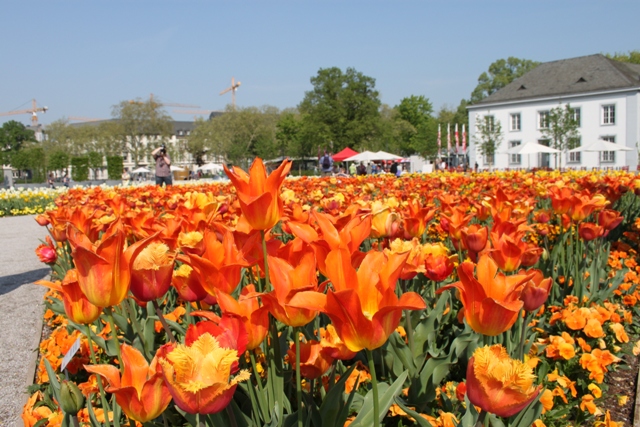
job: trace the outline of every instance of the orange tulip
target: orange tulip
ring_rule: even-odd
[[[140,301],[148,302],[163,297],[168,290],[171,284],[175,255],[170,252],[168,246],[163,243],[156,242],[152,242],[144,245],[142,250],[138,252],[132,260],[131,279],[131,291],[136,298]]]
[[[535,387],[533,383],[535,376],[532,372],[532,368],[518,360],[511,359],[505,348],[499,345],[487,346],[476,349],[468,364],[466,381],[467,395],[471,403],[479,407],[483,410],[505,418],[517,414],[538,396],[541,386]]]
[[[239,358],[236,349],[224,342],[224,338],[215,337],[207,332],[199,336],[190,346],[179,344],[167,344],[159,349],[159,361],[165,381],[176,404],[182,410],[192,414],[208,414],[220,412],[230,403],[238,383],[248,380],[251,376],[249,372],[245,370],[241,371],[233,378],[234,366],[237,366]]]
[[[310,340],[306,342],[300,342],[300,370],[301,376],[310,379],[315,379],[321,377],[329,368],[333,362],[333,359],[330,355],[328,350],[322,347],[321,342],[314,340]],[[294,343],[292,343],[287,353],[290,364],[294,370],[296,369],[295,362],[296,358],[295,347]]]
[[[375,201],[372,206],[371,238],[376,238],[393,236],[399,230],[400,220],[398,213],[392,212],[389,206],[380,201]]]
[[[348,349],[338,336],[334,326],[332,324],[328,324],[325,328],[320,328],[321,343],[323,350],[328,352],[328,355],[334,359],[345,360],[353,359],[357,353]]]
[[[246,346],[248,350],[253,350],[259,346],[265,338],[268,332],[269,320],[267,307],[260,307],[254,285],[248,285],[242,289],[239,299],[236,301],[232,296],[220,291],[216,292],[218,304],[223,314],[227,314],[236,316],[241,319],[248,334],[248,342]]]
[[[491,252],[491,256],[502,270],[506,272],[510,272],[516,270],[520,265],[522,261],[522,258],[527,248],[527,243],[521,240],[517,240],[510,236],[505,234],[498,238],[497,239],[493,233],[492,236],[492,240],[493,248]]]
[[[425,275],[430,279],[437,282],[445,280],[453,271],[455,267],[453,261],[457,256],[450,257],[443,255],[428,255],[425,260],[425,266],[426,270]]]
[[[459,206],[451,209],[451,212],[443,213],[441,215],[441,225],[444,231],[448,232],[450,237],[456,241],[460,241],[462,237],[462,231],[473,217],[472,215],[465,215],[466,210],[467,209]]]
[[[420,310],[426,307],[424,300],[417,294],[413,292],[404,293],[399,300],[396,295],[395,286],[408,254],[386,254],[382,252],[374,251],[367,253],[357,271],[352,267],[349,252],[345,248],[331,251],[327,257],[327,272],[335,290],[329,290],[327,295],[314,292],[300,292],[290,300],[290,305],[324,312],[330,317],[338,335],[350,351],[356,352],[366,348],[372,350],[383,345],[398,325],[404,310]]]
[[[35,251],[40,261],[44,263],[52,265],[56,263],[57,259],[57,255],[56,248],[50,237],[46,235],[46,244],[42,244],[37,247]]]
[[[316,317],[318,311],[290,306],[289,303],[296,293],[303,291],[315,291],[317,287],[317,276],[315,258],[312,251],[308,251],[301,259],[299,264],[295,267],[291,265],[285,260],[276,257],[268,256],[269,274],[274,290],[262,295],[263,304],[277,320],[289,326],[304,326]]]
[[[603,236],[605,231],[603,227],[594,223],[588,222],[581,222],[579,225],[579,234],[582,239],[586,241],[590,241],[598,238]]]
[[[624,217],[622,217],[618,211],[608,209],[604,209],[598,213],[598,224],[606,230],[605,237],[608,233],[608,232],[614,229],[623,221]]]
[[[201,256],[193,254],[187,254],[178,256],[178,260],[183,262],[191,266],[193,270],[190,274],[195,275],[206,292],[211,296],[215,296],[215,290],[217,289],[229,294],[233,292],[240,282],[242,268],[246,267],[249,265],[236,245],[232,233],[226,229],[221,232],[221,239],[216,231],[209,230],[205,231],[204,238],[204,251]]]
[[[198,274],[193,272],[193,268],[186,264],[182,264],[179,268],[174,271],[172,277],[172,285],[176,290],[181,298],[186,301],[192,302],[199,301],[205,301],[210,304],[215,303],[215,297],[208,294],[202,286]]]
[[[422,207],[418,201],[414,200],[407,203],[407,208],[408,212],[404,214],[403,225],[405,236],[407,240],[413,237],[420,237],[424,234],[427,224],[435,217],[435,209],[427,207]]]
[[[474,276],[474,264],[470,262],[464,262],[457,269],[460,281],[439,289],[438,293],[448,289],[455,288],[459,290],[462,303],[464,307],[464,315],[470,327],[476,332],[490,336],[496,336],[509,329],[514,324],[523,305],[520,295],[524,285],[533,275],[516,275],[506,276],[502,273],[498,273],[498,267],[495,261],[487,255],[482,255],[479,260],[477,266],[477,280]]]
[[[129,290],[131,274],[130,269],[130,260],[135,251],[142,250],[143,239],[125,250],[126,237],[120,223],[116,222],[104,233],[101,240],[94,244],[83,234],[74,227],[69,227],[68,237],[73,249],[72,253],[74,262],[78,273],[78,282],[82,291],[91,303],[100,307],[107,307],[117,305],[125,299]]]
[[[533,276],[525,283],[522,291],[521,298],[524,304],[523,306],[526,311],[532,312],[540,308],[547,300],[553,284],[552,277],[545,278],[540,270],[534,269],[526,271],[521,269],[518,273],[521,275],[528,275],[533,274]]]
[[[281,165],[268,176],[264,164],[260,158],[256,158],[251,166],[248,174],[240,168],[234,167],[230,170],[224,165],[224,170],[236,189],[241,209],[248,223],[256,230],[266,230],[274,226],[280,219],[283,214],[284,207],[279,193],[283,182],[291,167],[292,162],[288,159],[283,161]]]
[[[150,365],[139,351],[133,347],[126,344],[121,344],[121,349],[124,372],[121,376],[118,368],[112,365],[84,365],[88,372],[97,374],[106,379],[109,385],[106,389],[107,392],[112,393],[116,396],[116,402],[121,406],[124,413],[129,417],[142,423],[150,421],[161,415],[167,407],[171,401],[171,395],[168,388],[163,379],[158,363],[158,354],[152,361]]]
[[[66,274],[61,284],[59,281],[53,282],[41,280],[34,283],[45,286],[60,292],[67,317],[74,322],[80,324],[88,324],[93,322],[100,316],[102,309],[89,302],[79,287],[76,269],[70,269]]]
[[[488,241],[488,228],[477,224],[473,224],[468,227],[462,229],[461,231],[462,241],[465,248],[476,253],[478,253],[485,249],[487,245]]]

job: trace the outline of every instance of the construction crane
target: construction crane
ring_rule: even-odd
[[[14,115],[21,114],[32,114],[31,120],[32,124],[34,127],[38,125],[38,121],[37,112],[41,112],[45,113],[48,109],[46,106],[42,107],[37,107],[36,99],[32,99],[32,108],[30,109],[16,110],[8,112],[4,112],[0,113],[0,116]]]
[[[236,91],[241,84],[239,80],[236,84],[234,77],[232,77],[231,82],[231,86],[220,92],[220,95],[224,95],[226,93],[230,91],[232,92],[232,106],[235,111],[236,101],[235,103],[236,98],[235,97]]]
[[[155,98],[153,93],[151,93],[149,97],[149,101],[157,104],[161,106],[179,107],[186,108],[201,108],[200,106],[196,105],[184,104],[165,102],[160,101]],[[130,104],[139,103],[143,103],[140,101],[134,100],[130,100],[129,102]]]

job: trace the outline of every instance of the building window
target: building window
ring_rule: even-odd
[[[510,130],[513,131],[520,131],[521,129],[521,117],[520,113],[510,114]]]
[[[519,154],[510,154],[509,159],[509,163],[512,164],[517,165],[521,164],[521,155]],[[512,148],[521,145],[521,141],[517,140],[518,141],[509,141],[509,147]]]
[[[602,108],[602,123],[606,125],[611,125],[615,124],[615,105],[603,105]]]
[[[177,133],[178,136],[182,136],[183,135],[183,131],[182,130],[178,130]]]
[[[567,162],[570,163],[581,163],[581,152],[569,152],[568,155]],[[573,149],[581,146],[581,139],[579,138],[575,138],[569,142],[569,149]]]
[[[542,111],[538,112],[538,128],[541,129],[547,129],[549,126],[549,112],[548,110],[546,111]]]
[[[576,123],[579,128],[581,125],[581,111],[580,107],[576,107],[578,108],[572,108],[573,112],[573,119]]]
[[[601,159],[600,159],[602,163],[614,163],[615,161],[615,151],[604,151],[599,155],[601,155]],[[608,142],[615,143],[615,136],[602,136],[601,139]]]

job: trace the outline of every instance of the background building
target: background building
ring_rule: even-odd
[[[614,152],[592,152],[570,153],[566,150],[558,156],[558,166],[563,168],[626,167],[636,171],[638,163],[638,143],[640,139],[640,65],[617,62],[597,53],[595,55],[543,63],[483,100],[469,107],[469,152],[471,165],[477,162],[481,169],[486,168],[492,163],[494,168],[507,169],[542,167],[555,167],[554,154],[540,154],[520,155],[507,153],[508,148],[531,142],[549,145],[549,140],[544,137],[542,130],[548,126],[549,110],[569,104],[575,111],[575,118],[578,122],[579,145],[586,146],[601,139],[632,148],[634,151]],[[487,116],[492,117],[494,123],[500,122],[502,130],[502,139],[492,159],[480,154],[478,143],[478,128],[475,123]]]

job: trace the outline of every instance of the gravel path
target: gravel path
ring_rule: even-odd
[[[33,251],[47,234],[45,228],[38,225],[32,216],[0,218],[0,358],[2,370],[0,377],[0,427],[22,426],[20,415],[27,398],[26,387],[33,383],[38,346],[40,341],[42,325],[44,288],[33,284],[34,281],[44,278],[49,272],[49,268],[39,260]]]

